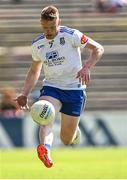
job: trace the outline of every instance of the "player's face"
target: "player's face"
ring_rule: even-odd
[[[46,21],[48,20],[41,20],[41,23],[42,29],[44,33],[46,38],[49,39],[54,39],[54,38],[57,34],[59,30],[60,20],[59,19],[55,19],[51,21],[50,20]]]

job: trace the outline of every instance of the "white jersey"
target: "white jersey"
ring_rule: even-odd
[[[81,55],[80,48],[84,48],[86,45],[88,41],[88,37],[87,37],[82,33],[80,31],[63,26],[61,26],[59,31],[55,38],[52,40],[47,40],[43,34],[38,37],[34,40],[33,39],[32,48],[32,57],[34,61],[42,61],[43,63],[44,74],[45,78],[44,81],[43,86],[50,86],[58,88],[67,90],[71,90],[76,89],[74,90],[80,89],[84,89],[86,85],[83,85],[80,83],[78,78],[76,78],[78,71],[82,69]]]

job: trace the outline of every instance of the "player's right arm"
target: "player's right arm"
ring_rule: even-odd
[[[28,71],[25,81],[23,89],[21,93],[16,99],[16,100],[18,104],[21,109],[24,108],[28,108],[27,102],[27,98],[31,90],[33,89],[37,82],[39,78],[42,66],[42,61],[35,61],[33,60],[31,65]]]

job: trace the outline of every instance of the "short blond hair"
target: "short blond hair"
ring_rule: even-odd
[[[43,9],[42,8],[41,15],[41,20],[53,20],[59,18],[59,13],[58,9],[54,6],[50,5],[52,6],[48,6]]]

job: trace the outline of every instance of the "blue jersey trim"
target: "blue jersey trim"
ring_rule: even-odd
[[[32,45],[33,44],[38,41],[45,38],[44,34],[41,34],[41,35],[37,37],[37,38],[32,41]]]
[[[66,27],[61,27],[60,30],[61,33],[65,33],[63,32],[73,35],[74,34],[74,30],[70,28]]]

